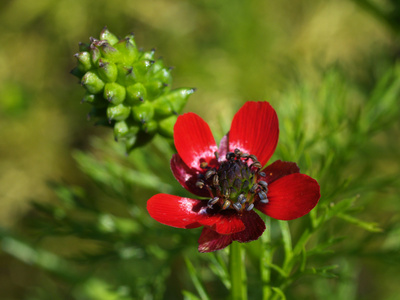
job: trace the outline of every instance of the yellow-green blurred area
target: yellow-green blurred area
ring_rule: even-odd
[[[30,200],[52,201],[54,194],[47,182],[65,182],[85,188],[90,185],[89,180],[79,169],[72,155],[73,150],[94,151],[90,143],[91,137],[96,136],[112,141],[112,131],[108,128],[96,127],[85,119],[90,107],[80,102],[84,92],[77,79],[68,72],[77,64],[73,54],[78,52],[78,42],[88,42],[90,36],[97,37],[104,26],[120,37],[134,31],[137,45],[147,50],[155,48],[158,55],[163,57],[166,65],[173,66],[173,87],[197,87],[196,93],[190,97],[185,111],[193,111],[205,119],[220,137],[228,128],[231,117],[244,102],[250,100],[267,100],[279,108],[281,95],[286,95],[292,85],[305,83],[318,86],[328,69],[337,68],[349,81],[350,92],[355,102],[369,93],[378,80],[395,62],[400,49],[399,4],[394,0],[284,0],[280,1],[244,0],[223,1],[209,0],[79,0],[3,0],[0,4],[0,225],[11,230],[30,214]],[[371,261],[369,267],[359,266],[358,273],[347,276],[358,276],[360,284],[353,288],[343,289],[340,299],[397,299],[400,290],[393,272],[385,277],[385,265]],[[31,279],[37,273],[0,252],[0,299],[27,299],[20,290],[28,291]],[[400,146],[400,135],[398,129],[392,127],[374,138],[374,144],[393,149]],[[399,172],[399,156],[369,164],[383,175]],[[379,204],[364,213],[368,221],[385,222],[385,216],[378,212]],[[306,286],[298,290],[316,290],[315,295],[324,295],[321,286]],[[388,218],[399,212],[400,204],[393,202],[393,213]],[[67,247],[58,251],[68,253],[75,251]],[[398,201],[398,195],[391,194],[390,201]],[[354,169],[358,171],[361,163],[355,161]],[[80,243],[72,240],[71,245]]]

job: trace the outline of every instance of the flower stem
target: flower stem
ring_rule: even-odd
[[[270,266],[272,262],[272,253],[270,245],[271,239],[271,221],[268,216],[265,221],[266,229],[261,238],[262,247],[260,261],[261,276],[263,285],[263,300],[269,300],[272,294],[270,283],[270,277],[271,273]]]
[[[233,242],[230,247],[230,256],[229,258],[231,282],[231,300],[247,300],[247,294],[245,278],[245,274],[244,257],[241,243]]]

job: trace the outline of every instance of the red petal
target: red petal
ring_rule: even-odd
[[[287,175],[269,184],[267,196],[270,203],[264,204],[258,202],[255,207],[270,217],[281,220],[290,220],[298,218],[306,214],[314,208],[320,197],[320,187],[316,180],[304,174],[295,173],[295,174]]]
[[[235,147],[244,152],[255,155],[262,165],[266,164],[274,152],[278,141],[279,129],[278,119],[275,111],[268,102],[246,102],[244,106],[237,112],[233,119],[229,136],[229,145],[230,151],[234,151]]]
[[[209,226],[213,230],[221,234],[230,234],[239,232],[244,230],[245,226],[240,215],[236,211],[232,210],[228,210],[224,211],[216,212],[213,213],[211,209],[208,209],[208,214],[207,218],[203,218],[198,222],[205,226]]]
[[[228,235],[220,234],[209,228],[205,227],[198,241],[200,246],[198,248],[199,252],[210,252],[222,249],[231,244],[233,240],[235,240],[243,243],[252,241],[257,239],[261,236],[265,229],[265,224],[255,211],[251,211],[243,214],[241,218],[244,223],[246,227],[243,231]]]
[[[202,232],[198,241],[199,245],[198,248],[199,252],[205,253],[223,249],[232,243],[232,235],[222,235],[206,227],[204,227]]]
[[[157,194],[148,200],[147,205],[147,209],[151,217],[163,224],[174,227],[183,228],[195,228],[204,225],[221,234],[230,234],[245,230],[243,222],[238,214],[232,210],[220,212],[208,208],[207,201],[203,201],[194,199],[181,197],[167,194]]]
[[[179,155],[188,167],[201,171],[200,163],[204,161],[210,164],[210,162],[213,161],[211,164],[216,164],[216,160],[214,152],[218,150],[215,140],[207,123],[199,116],[193,113],[186,113],[186,114],[179,116],[174,127],[174,142]]]
[[[286,162],[279,160],[278,160],[273,163],[265,168],[263,171],[266,175],[265,177],[259,177],[258,180],[262,180],[267,182],[269,184],[278,179],[287,175],[300,172],[299,168],[296,163],[292,162]]]
[[[163,224],[174,227],[183,228],[194,228],[202,226],[198,223],[199,213],[204,207],[204,201],[187,198],[166,194],[156,194],[147,201],[147,209],[151,217]]]
[[[260,218],[257,213],[253,211],[245,212],[242,216],[242,221],[244,222],[245,226],[245,230],[239,232],[232,235],[234,240],[244,243],[244,242],[248,242],[256,240],[260,237],[265,230],[266,229],[264,221]]]
[[[196,183],[198,179],[197,175],[198,171],[190,168],[186,165],[178,154],[174,154],[172,158],[170,163],[172,172],[174,176],[177,180],[185,189],[194,194],[201,197],[211,197],[207,189],[201,189],[196,186]]]

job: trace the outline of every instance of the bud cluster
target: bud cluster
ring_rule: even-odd
[[[79,64],[70,72],[79,78],[82,86],[87,90],[82,102],[92,104],[92,109],[88,115],[89,119],[95,118],[97,124],[105,125],[113,127],[115,139],[125,141],[127,152],[150,141],[156,133],[171,139],[173,135],[173,127],[177,118],[177,114],[181,112],[189,97],[196,89],[190,88],[171,89],[172,79],[170,68],[165,68],[162,59],[155,59],[155,50],[146,52],[137,48],[133,33],[120,40],[105,27],[101,32],[99,39],[90,38],[90,43],[80,43],[79,48],[80,53],[74,54]]]

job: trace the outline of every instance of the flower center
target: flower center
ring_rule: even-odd
[[[239,212],[243,212],[245,210],[249,211],[253,209],[255,200],[264,203],[268,203],[267,195],[268,189],[268,184],[264,181],[257,181],[257,176],[266,176],[260,170],[262,167],[261,163],[257,160],[256,156],[242,152],[238,149],[235,149],[234,152],[228,152],[224,161],[214,168],[210,168],[206,163],[201,163],[201,168],[207,171],[203,173],[199,174],[196,184],[199,188],[205,188],[209,191],[211,198],[208,202],[209,208],[220,208],[221,210],[234,209]],[[216,151],[216,156],[218,160],[218,154]]]

